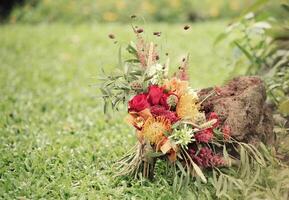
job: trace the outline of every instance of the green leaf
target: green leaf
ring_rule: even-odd
[[[137,57],[137,51],[135,47],[135,45],[132,41],[131,44],[128,45],[127,48],[126,48],[129,53]]]
[[[186,177],[186,173],[181,163],[179,163],[181,162],[177,160],[176,163],[179,169],[181,170],[182,174],[184,174]]]
[[[289,11],[289,4],[283,3],[281,4],[282,8],[284,8],[288,13]]]
[[[197,175],[201,178],[204,183],[207,183],[207,181],[201,169],[193,162],[192,163],[193,167]]]
[[[284,101],[280,103],[278,110],[283,114],[288,115],[289,115],[289,99],[288,99]]]
[[[222,34],[219,34],[215,40],[213,45],[215,46],[220,42],[224,40],[226,37],[227,39],[228,34],[224,33],[220,33]]]
[[[107,109],[108,103],[106,100],[104,103],[104,111],[103,109],[104,113],[107,113]]]
[[[254,63],[254,60],[251,54],[241,45],[236,41],[233,42],[244,54],[251,62],[252,63]]]
[[[118,53],[118,63],[120,69],[122,65],[122,48],[120,45]]]
[[[226,145],[223,145],[223,154],[224,158],[228,163],[229,166],[231,166],[231,160],[228,153],[226,149]]]
[[[238,21],[241,17],[242,18],[247,14],[251,12],[255,12],[261,9],[261,7],[265,5],[265,4],[269,2],[269,0],[256,0],[254,4],[250,6],[242,12],[242,14],[237,19]]]
[[[173,192],[176,192],[177,190],[178,179],[178,175],[176,173],[174,178],[173,185]]]
[[[126,60],[125,61],[125,62],[130,63],[137,63],[141,62],[137,59],[128,59]]]
[[[192,165],[194,170],[196,173],[201,179],[204,183],[207,183],[207,180],[202,171],[198,166],[196,163],[195,165],[195,163],[190,156],[186,151],[185,149],[184,151],[183,151],[189,160]]]

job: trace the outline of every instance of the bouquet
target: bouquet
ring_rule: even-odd
[[[130,152],[118,161],[116,165],[119,169],[118,175],[129,175],[135,177],[153,178],[156,161],[161,160],[167,162],[177,178],[175,180],[180,182],[187,182],[192,178],[199,178],[204,182],[208,182],[204,171],[217,171],[222,174],[220,168],[229,168],[233,163],[237,163],[241,156],[242,162],[249,162],[252,158],[264,165],[264,161],[254,146],[236,141],[230,135],[230,127],[222,122],[219,118],[218,114],[214,112],[206,112],[201,105],[211,96],[219,94],[217,88],[206,97],[201,99],[198,94],[199,91],[189,86],[188,77],[188,66],[189,56],[184,57],[177,72],[169,77],[169,59],[166,54],[165,61],[160,61],[160,56],[157,51],[157,45],[151,42],[147,42],[143,39],[142,34],[143,30],[132,27],[137,39],[136,43],[130,43],[126,49],[133,58],[123,61],[121,59],[121,49],[120,52],[120,60],[119,65],[124,68],[123,71],[116,70],[114,74],[107,75],[103,72],[101,89],[106,111],[110,103],[114,109],[118,109],[121,102],[127,104],[128,114],[125,120],[129,125],[133,127],[138,142]],[[159,36],[159,33],[154,35]],[[110,38],[115,38],[110,35]]]

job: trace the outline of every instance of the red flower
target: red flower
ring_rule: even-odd
[[[161,116],[162,116],[168,119],[172,124],[178,121],[179,119],[176,114],[176,113],[165,109],[164,107],[160,106],[152,106],[150,109],[151,113],[154,117]]]
[[[229,126],[228,125],[224,125],[222,128],[223,136],[225,140],[228,140],[229,139],[231,135],[231,131]]]
[[[215,112],[211,112],[209,115],[208,119],[209,121],[215,119],[217,120],[217,122],[213,124],[212,128],[214,129],[215,128],[219,126],[220,122],[220,120],[218,116]]]
[[[139,112],[149,107],[150,106],[147,99],[147,94],[141,93],[143,94],[139,94],[133,97],[129,102],[129,111],[134,111]]]
[[[203,142],[208,143],[213,137],[213,130],[210,128],[203,130],[199,132],[196,135],[195,133],[195,137],[196,141],[201,142]]]
[[[220,155],[214,154],[212,150],[210,148],[206,147],[202,147],[198,153],[196,153],[197,151],[193,149],[189,149],[188,151],[193,160],[198,166],[206,168],[211,167],[225,166],[225,162]]]
[[[164,93],[163,92],[163,88],[159,87],[156,85],[152,85],[147,89],[149,89],[148,94],[148,100],[151,105],[158,105],[160,103],[160,99],[161,99]]]
[[[170,95],[166,93],[164,93],[161,98],[159,104],[160,102],[160,106],[161,105],[167,109],[169,109],[169,106],[167,102],[167,99]]]

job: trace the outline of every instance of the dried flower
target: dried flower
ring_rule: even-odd
[[[153,35],[160,37],[161,36],[161,32],[153,32]]]
[[[228,125],[224,125],[222,128],[223,136],[225,140],[228,140],[231,136],[231,130],[229,126]]]
[[[111,39],[115,39],[115,35],[111,33],[112,34],[108,34],[108,37]]]
[[[184,28],[184,30],[187,30],[191,27],[189,25],[185,25]]]
[[[141,90],[142,88],[142,83],[141,82],[136,80],[136,81],[131,82],[130,85],[133,90]]]
[[[141,28],[139,28],[135,31],[138,33],[141,33],[145,31]]]

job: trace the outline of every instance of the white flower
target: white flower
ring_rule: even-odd
[[[149,80],[153,83],[151,84],[158,84],[160,80],[164,77],[168,75],[168,69],[162,65],[158,63],[153,65],[152,64],[149,68],[148,66],[146,73],[148,77],[153,77]]]
[[[197,101],[199,100],[199,98],[196,90],[190,87],[188,88],[188,92],[193,98],[194,99]]]
[[[255,16],[253,12],[251,12],[247,14],[243,17],[248,20],[254,18]]]
[[[180,145],[184,148],[188,148],[187,145],[196,140],[193,137],[193,133],[194,133],[192,128],[187,126],[186,123],[182,128],[178,130],[174,130],[171,136],[169,136],[169,139],[173,140],[175,144],[179,144]]]
[[[255,23],[253,26],[253,27],[263,29],[270,29],[272,27],[268,22],[264,21],[262,21]]]

